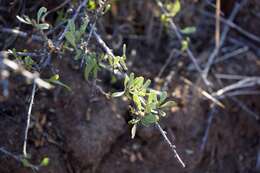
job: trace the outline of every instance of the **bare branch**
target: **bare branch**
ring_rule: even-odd
[[[186,167],[185,163],[184,163],[176,150],[176,146],[173,144],[171,142],[167,136],[166,133],[162,128],[158,122],[156,122],[156,126],[159,130],[161,134],[165,140],[172,150],[173,151],[176,158],[179,162],[184,168]]]
[[[42,87],[46,89],[50,89],[54,87],[53,86],[47,82],[40,78],[38,73],[32,73],[26,70],[21,66],[19,65],[15,62],[6,58],[1,59],[2,57],[6,57],[7,56],[4,52],[0,52],[0,60],[2,60],[2,63],[10,68],[16,72],[21,74],[28,79],[32,81],[36,81],[34,82],[40,87]]]
[[[27,150],[27,146],[28,134],[30,126],[30,122],[31,118],[32,107],[34,100],[36,89],[36,84],[37,83],[33,82],[33,86],[32,91],[31,98],[28,110],[27,118],[27,122],[25,132],[23,147],[23,153],[26,159],[27,155],[28,157]]]

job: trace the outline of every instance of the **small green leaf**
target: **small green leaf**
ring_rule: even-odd
[[[182,40],[181,45],[181,51],[186,51],[188,49],[189,43],[188,39],[184,40]]]
[[[176,14],[180,11],[181,7],[180,1],[179,0],[175,0],[174,4],[173,2],[171,2],[166,4],[166,8],[168,11],[170,16],[172,17],[176,16]]]
[[[147,89],[151,83],[151,80],[149,79],[147,80],[146,80],[145,84],[143,86],[144,89]]]
[[[85,34],[86,29],[89,22],[89,20],[88,19],[84,19],[83,24],[81,25],[79,30],[81,35]]]
[[[152,103],[157,104],[158,103],[157,96],[156,92],[153,90],[151,90],[148,96],[148,104]]]
[[[112,94],[112,97],[120,97],[124,95],[125,91],[120,91],[122,92],[116,92]]]
[[[32,23],[32,22],[29,18],[28,16],[24,16],[24,18],[20,17],[21,16],[16,16],[16,17],[20,22],[31,25]]]
[[[131,125],[136,124],[140,121],[140,120],[141,119],[133,119],[129,121],[128,124],[133,124]]]
[[[98,68],[97,60],[96,60],[95,56],[91,55],[87,55],[86,58],[86,63],[84,72],[84,76],[85,80],[89,80],[88,79],[90,75],[91,72],[94,76],[95,77],[96,77]]]
[[[141,119],[141,123],[145,126],[147,126],[156,122],[160,119],[159,118],[157,115],[153,114],[149,114],[145,116]]]
[[[142,109],[142,105],[140,99],[139,98],[135,93],[133,96],[133,100],[136,105],[139,111],[140,110]]]
[[[76,45],[76,41],[73,33],[69,31],[69,33],[68,31],[65,35],[66,40],[76,49],[77,48]]]
[[[50,79],[52,81],[54,81],[59,80],[60,76],[59,78],[59,74],[57,74],[53,75]]]
[[[49,29],[49,24],[47,23],[43,23],[41,24],[37,24],[36,27],[37,29],[44,30]]]
[[[63,87],[69,91],[73,90],[69,87],[69,86],[65,84],[60,81],[56,80],[58,81],[51,81],[51,83],[62,86]]]
[[[176,102],[172,101],[169,101],[165,103],[160,106],[160,108],[169,108],[175,106],[176,106]]]
[[[124,87],[126,90],[127,86],[127,85],[129,81],[130,80],[128,76],[126,74],[124,81]]]
[[[48,166],[50,161],[50,160],[48,157],[44,157],[42,160],[40,165],[43,166]]]
[[[69,87],[69,86],[65,84],[60,81],[59,82],[59,78],[60,78],[58,74],[53,75],[50,79],[47,80],[47,81],[54,84],[59,85],[63,87],[69,91],[73,90]]]
[[[39,25],[40,21],[44,15],[47,11],[47,8],[43,7],[42,7],[38,10],[37,15],[37,22]]]
[[[182,33],[185,34],[191,34],[195,32],[196,32],[196,27],[192,26],[191,27],[187,27],[181,30]]]
[[[95,0],[89,0],[87,4],[87,8],[90,10],[95,10],[97,8],[97,4],[96,4]]]
[[[24,167],[31,167],[31,165],[29,161],[25,158],[23,158],[22,157],[21,162]]]
[[[131,137],[133,140],[136,134],[137,126],[137,124],[134,124],[131,130]]]
[[[73,33],[77,32],[76,31],[76,27],[75,24],[73,20],[69,20],[68,23],[68,30],[72,32]]]
[[[162,103],[164,102],[167,97],[167,91],[166,93],[165,91],[161,93],[160,96],[159,102]]]

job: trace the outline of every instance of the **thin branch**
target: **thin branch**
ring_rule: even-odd
[[[217,110],[216,111],[216,107],[215,104],[213,104],[210,111],[208,115],[207,124],[207,126],[205,132],[203,136],[201,145],[200,146],[200,150],[201,152],[204,151],[206,144],[207,143],[210,130],[210,128],[212,124],[214,116]]]
[[[210,55],[208,61],[204,70],[203,71],[203,76],[204,80],[207,80],[207,77],[210,69],[214,61],[214,60],[218,54],[218,53],[220,49],[223,45],[226,39],[226,37],[230,29],[229,25],[225,25],[224,29],[223,30],[219,44],[220,45],[216,45],[213,51]],[[236,3],[234,8],[233,9],[231,14],[228,19],[228,20],[232,22],[235,18],[241,7],[241,3]]]
[[[253,117],[257,120],[259,120],[260,118],[260,116],[256,113],[251,110],[242,102],[235,97],[229,97],[232,101],[239,105],[242,109],[243,110],[249,115]]]
[[[224,55],[220,57],[213,62],[213,64],[216,64],[227,60],[231,58],[235,58],[236,57],[240,54],[247,52],[249,49],[246,45],[245,47],[240,48]]]
[[[220,17],[220,21],[225,24],[234,29],[238,32],[242,34],[248,38],[256,42],[260,43],[260,37],[253,34],[247,31],[236,24],[232,21],[226,19],[222,17]],[[208,12],[202,11],[200,11],[202,14],[206,16],[211,18],[215,18],[215,15]]]
[[[27,118],[27,122],[25,132],[23,147],[23,153],[25,158],[27,158],[28,154],[27,153],[27,146],[28,134],[30,126],[30,122],[31,118],[32,107],[34,100],[36,89],[36,84],[37,83],[33,82],[33,86],[32,91],[31,98],[28,110]]]
[[[230,80],[239,80],[252,77],[258,77],[256,76],[249,76],[237,75],[223,74],[215,74],[216,78]]]
[[[237,82],[227,86],[221,89],[220,89],[212,94],[214,96],[220,96],[228,92],[239,89],[243,88],[252,87],[258,85],[260,85],[260,77],[250,77],[243,79]]]
[[[42,87],[46,89],[50,89],[54,87],[53,86],[47,82],[40,78],[38,73],[32,73],[26,70],[21,66],[15,62],[6,58],[4,58],[8,56],[3,52],[0,52],[0,61],[2,61],[2,63],[10,68],[16,72],[21,74],[28,79],[35,82],[39,87]],[[3,59],[1,58],[4,57]]]
[[[167,136],[166,133],[162,128],[158,122],[156,122],[156,126],[159,130],[164,139],[170,147],[174,153],[174,155],[179,162],[184,168],[186,167],[185,163],[184,163],[176,150],[176,146],[173,144],[172,143]]]
[[[31,41],[43,42],[44,40],[41,36],[37,35],[31,35],[25,32],[15,29],[9,28],[5,28],[1,26],[0,27],[0,32],[11,34],[13,34],[23,38],[30,38],[33,40]]]
[[[181,80],[184,82],[188,85],[194,87],[205,97],[210,100],[214,103],[222,108],[225,108],[225,105],[221,102],[214,96],[201,88],[193,84],[192,83],[191,81],[186,78],[182,77],[181,76]]]
[[[216,22],[215,26],[216,24],[215,35],[215,43],[216,47],[219,47],[220,45],[220,16],[221,8],[220,10],[221,6],[221,2],[222,1],[218,0],[216,2],[216,12],[215,17],[216,15],[216,21],[214,22]]]

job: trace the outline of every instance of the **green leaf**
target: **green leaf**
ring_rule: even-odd
[[[86,58],[86,64],[84,72],[84,76],[85,80],[88,80],[89,77],[91,72],[94,74],[94,78],[97,72],[97,67],[98,65],[96,60],[95,57],[90,56],[92,55],[88,55]]]
[[[139,98],[135,93],[133,96],[133,100],[136,105],[139,111],[140,110],[142,109],[142,105],[140,99]]]
[[[68,30],[72,32],[73,33],[77,32],[76,31],[76,27],[75,24],[73,20],[69,20],[68,23]]]
[[[128,124],[136,124],[141,120],[139,119],[133,119],[129,121]]]
[[[120,97],[124,95],[125,91],[120,91],[122,92],[114,92],[112,95],[112,97]]]
[[[131,130],[131,137],[133,140],[136,134],[137,126],[137,124],[134,124]]]
[[[129,81],[130,80],[128,76],[126,74],[124,81],[124,87],[126,90],[127,86],[127,85]]]
[[[44,30],[49,29],[49,24],[47,23],[41,23],[43,24],[38,24],[35,26],[37,29]]]
[[[143,88],[147,89],[151,83],[151,80],[149,78],[147,81],[146,79],[145,85],[144,83]]]
[[[169,101],[165,103],[160,106],[160,108],[169,108],[175,106],[176,106],[176,102],[172,101]]]
[[[97,8],[97,4],[96,4],[95,0],[89,0],[87,4],[87,8],[90,10],[95,10]]]
[[[31,25],[32,23],[32,22],[29,18],[28,16],[24,16],[23,18],[19,16],[16,16],[16,17],[20,22]]]
[[[156,92],[153,90],[151,90],[148,96],[148,104],[152,103],[157,104],[158,103],[157,96]]]
[[[147,126],[156,122],[160,119],[159,118],[157,115],[153,114],[149,114],[145,116],[141,119],[141,123],[145,126]]]
[[[134,86],[137,88],[139,88],[143,86],[144,79],[145,78],[141,76],[136,78],[135,78],[134,82]]]
[[[135,77],[134,73],[131,73],[129,79],[129,83],[128,81],[129,85],[131,85],[134,80],[134,75]]]
[[[167,91],[166,93],[165,91],[161,93],[160,96],[159,102],[162,103],[164,102],[167,97]]]
[[[56,74],[54,75],[48,80],[53,81],[59,80],[60,76],[59,78],[59,74]]]
[[[85,34],[86,29],[89,22],[89,20],[88,19],[84,19],[83,24],[81,25],[79,30],[81,35]]]
[[[189,43],[188,39],[184,40],[182,40],[181,45],[181,51],[186,51],[188,49]]]
[[[73,90],[69,87],[69,86],[65,84],[60,81],[56,80],[58,81],[50,81],[51,83],[62,86],[63,87],[69,91]]]
[[[59,85],[63,87],[69,91],[73,90],[69,87],[69,86],[65,84],[60,81],[59,82],[59,78],[60,78],[58,74],[53,75],[50,79],[47,80],[47,81],[53,84]]]
[[[68,42],[76,49],[77,48],[76,45],[76,41],[73,33],[69,31],[70,32],[66,32],[65,37]]]
[[[50,161],[50,160],[48,157],[44,157],[42,160],[40,165],[43,166],[48,166]]]
[[[21,162],[24,167],[31,167],[31,165],[29,161],[25,158],[23,158],[22,157]]]
[[[43,7],[42,7],[38,10],[37,15],[37,22],[39,25],[40,21],[44,15],[47,11],[47,8]]]
[[[187,27],[181,30],[182,33],[185,34],[191,34],[195,32],[196,32],[196,27],[192,26],[191,27]]]
[[[172,17],[176,16],[176,14],[180,11],[181,7],[180,1],[179,0],[175,0],[174,4],[173,2],[171,2],[166,4],[166,8],[168,11],[170,16]]]

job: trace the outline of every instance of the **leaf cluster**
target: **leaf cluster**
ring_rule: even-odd
[[[38,11],[37,14],[37,18],[36,20],[34,19],[29,18],[27,15],[23,15],[22,17],[18,16],[16,16],[19,21],[26,24],[31,25],[37,29],[40,30],[44,30],[49,29],[49,24],[45,22],[45,18],[47,14],[47,9],[45,7],[41,7]]]
[[[146,126],[153,124],[159,121],[160,117],[164,117],[166,114],[164,110],[173,106],[176,105],[175,102],[171,101],[166,101],[167,97],[167,93],[165,92],[161,92],[159,93],[154,90],[149,89],[148,87],[150,86],[151,82],[149,79],[145,81],[144,77],[140,76],[139,77],[135,77],[134,73],[131,73],[130,76],[126,76],[124,82],[124,90],[120,92],[116,92],[112,94],[112,97],[116,97],[125,96],[130,100],[132,101],[134,105],[130,107],[130,110],[133,115],[135,115],[135,118],[128,122],[133,125],[132,130],[132,136],[133,138],[136,130],[136,127],[139,122],[140,123]]]

